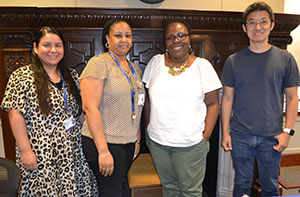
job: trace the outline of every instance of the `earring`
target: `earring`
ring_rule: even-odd
[[[108,41],[105,45],[106,48],[109,49],[109,44]]]
[[[193,50],[190,44],[189,49],[189,53],[191,54]]]
[[[165,54],[166,52],[166,56],[169,56],[169,52],[167,48]]]

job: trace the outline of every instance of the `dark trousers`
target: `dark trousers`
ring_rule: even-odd
[[[127,174],[130,168],[132,161],[135,147],[135,143],[121,144],[112,144],[108,143],[108,147],[110,152],[113,157],[114,161],[114,170],[111,176],[104,177],[99,171],[98,152],[94,143],[93,139],[82,135],[82,140],[83,150],[86,158],[97,180],[98,187],[100,196],[103,197],[121,197],[128,196],[128,192],[130,192],[128,185],[127,178]]]

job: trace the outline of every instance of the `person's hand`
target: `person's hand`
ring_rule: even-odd
[[[110,152],[103,154],[99,154],[98,160],[99,164],[99,170],[102,175],[106,177],[107,176],[111,176],[114,170],[114,160],[111,154],[110,153]]]
[[[279,135],[278,135],[274,137],[278,140],[278,144],[273,146],[274,150],[279,151],[277,152],[281,152],[285,149],[286,149],[289,143],[289,141],[291,136],[287,133],[283,132]]]
[[[225,152],[233,150],[232,149],[231,136],[227,133],[225,134],[223,134],[222,138],[222,142],[221,144]]]
[[[135,149],[134,153],[133,160],[138,156],[140,149],[140,141],[136,141],[135,144]]]
[[[207,136],[205,131],[203,134],[203,139],[208,142],[210,137],[211,136]]]
[[[34,152],[30,149],[31,150],[21,151],[21,160],[23,167],[27,170],[36,170],[37,168],[37,158]]]

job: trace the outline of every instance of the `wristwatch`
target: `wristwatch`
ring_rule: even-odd
[[[291,136],[293,136],[295,132],[295,130],[287,128],[285,128],[284,127],[283,132],[287,133]]]

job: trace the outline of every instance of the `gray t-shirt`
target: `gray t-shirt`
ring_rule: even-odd
[[[230,127],[231,131],[235,132],[239,132],[262,136],[274,136],[280,134],[282,127],[283,118],[282,103],[284,88],[299,86],[299,71],[295,60],[291,54],[274,46],[272,46],[269,50],[263,53],[255,53],[246,48],[230,56],[226,61],[221,78],[223,85],[234,88],[233,114],[231,118]]]
[[[131,63],[136,73],[136,78],[131,71],[127,73],[130,83],[128,81],[126,77],[115,62],[102,54],[91,58],[82,73],[80,79],[91,77],[95,78],[99,80],[104,80],[104,84],[100,108],[103,124],[105,137],[108,143],[112,143],[123,144],[133,142],[137,140],[137,132],[139,127],[141,114],[143,105],[138,105],[138,100],[140,95],[145,93],[141,79],[141,71],[139,67],[133,63]],[[131,117],[132,112],[131,87],[135,92],[134,102],[136,119],[134,122]],[[87,121],[85,121],[82,130],[82,134],[92,138],[92,136],[87,125]]]

